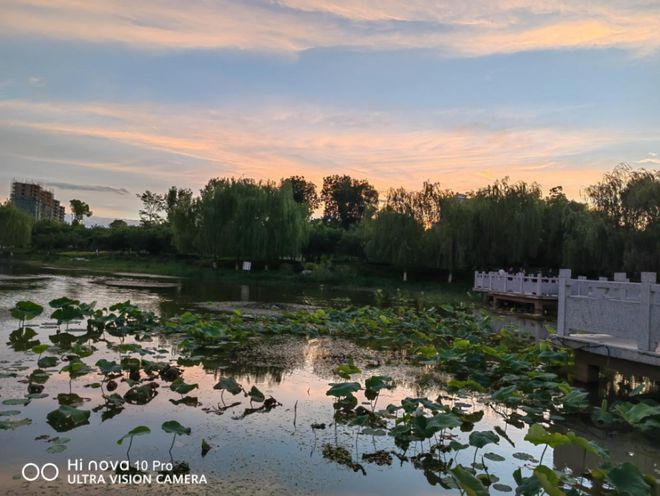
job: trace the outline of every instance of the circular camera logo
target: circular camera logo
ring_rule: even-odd
[[[22,477],[27,481],[31,482],[41,478],[44,480],[49,482],[55,480],[59,475],[59,469],[54,463],[47,463],[40,467],[34,463],[26,463],[22,469]]]

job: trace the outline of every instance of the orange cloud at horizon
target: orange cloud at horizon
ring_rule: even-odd
[[[596,129],[560,129],[547,127],[528,129],[491,129],[483,127],[407,127],[386,116],[374,117],[368,126],[356,128],[345,127],[342,122],[351,122],[351,114],[330,114],[322,109],[263,109],[251,115],[231,109],[197,109],[172,105],[124,105],[57,103],[44,104],[21,101],[2,101],[0,105],[4,118],[0,119],[0,126],[40,133],[66,141],[70,139],[101,140],[120,150],[126,145],[125,161],[105,161],[93,155],[69,159],[34,149],[29,155],[5,150],[4,154],[24,159],[88,169],[111,171],[126,180],[125,186],[140,190],[176,185],[199,189],[213,176],[244,176],[265,180],[275,180],[292,175],[303,175],[320,186],[325,175],[344,174],[369,179],[382,193],[392,186],[418,190],[424,180],[438,181],[446,188],[462,192],[477,189],[505,176],[518,180],[538,182],[545,190],[561,184],[570,197],[580,199],[583,188],[598,181],[604,173],[626,157],[582,163],[579,156],[632,139],[623,133]],[[134,149],[146,158],[137,166],[133,160]],[[170,157],[174,165],[161,162],[161,156]],[[98,215],[114,214],[97,209]],[[652,133],[642,139],[654,140]]]

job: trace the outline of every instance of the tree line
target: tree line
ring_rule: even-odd
[[[142,203],[139,226],[130,226],[118,219],[107,228],[84,228],[81,217],[92,214],[88,205],[77,201],[72,225],[43,221],[32,224],[28,217],[8,203],[0,207],[0,246],[25,246],[31,243],[36,250],[93,249],[209,257],[213,262],[250,260],[267,264],[283,260],[313,261],[346,259],[385,264],[402,271],[436,269],[452,273],[484,269],[540,270],[567,267],[584,274],[601,275],[621,270],[633,273],[641,271],[660,271],[660,172],[631,168],[624,164],[605,174],[600,182],[585,188],[586,203],[568,199],[560,186],[551,189],[545,196],[537,183],[511,182],[506,178],[462,195],[443,188],[437,183],[426,182],[418,192],[393,187],[382,198],[368,181],[344,175],[325,176],[321,190],[300,175],[283,179],[279,183],[229,178],[212,179],[196,196],[191,190],[174,187],[162,194],[147,191],[138,195]]]

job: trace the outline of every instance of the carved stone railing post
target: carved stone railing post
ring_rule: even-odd
[[[641,326],[638,344],[638,349],[645,351],[655,351],[655,343],[652,334],[652,306],[653,304],[651,290],[651,285],[656,283],[656,273],[652,272],[641,272],[641,279],[640,308]]]
[[[559,269],[558,288],[558,310],[557,329],[558,335],[563,336],[567,335],[566,322],[566,313],[567,283],[571,276],[571,269]]]

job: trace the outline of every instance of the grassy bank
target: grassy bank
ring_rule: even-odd
[[[235,269],[233,261],[225,260],[215,266],[211,260],[200,258],[183,258],[120,254],[115,253],[70,251],[53,254],[26,253],[15,255],[11,262],[27,266],[34,270],[50,267],[66,270],[105,273],[125,272],[175,276],[231,283],[244,283],[248,282],[298,284],[324,284],[341,287],[351,287],[381,288],[388,291],[418,292],[451,294],[456,298],[464,298],[470,287],[469,282],[460,281],[449,284],[439,277],[435,278],[426,274],[410,273],[408,282],[401,281],[401,272],[387,267],[375,266],[359,262],[351,262],[306,264],[307,270],[301,272],[299,264],[281,263],[267,271],[264,266],[256,266],[256,270],[249,272]]]

